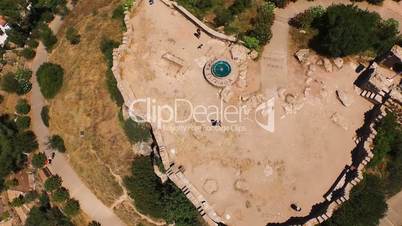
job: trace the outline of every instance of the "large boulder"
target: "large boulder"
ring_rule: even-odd
[[[302,63],[306,61],[309,56],[310,52],[310,50],[308,49],[301,49],[299,50],[295,53],[295,55],[296,57],[300,63]]]
[[[331,62],[328,58],[324,58],[323,61],[325,70],[328,72],[333,72],[333,66]]]
[[[338,58],[333,59],[333,61],[335,65],[338,69],[341,69],[342,68],[344,63],[343,59],[338,57]]]

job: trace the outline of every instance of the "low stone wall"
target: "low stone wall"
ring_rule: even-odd
[[[186,196],[193,204],[204,219],[207,222],[211,225],[214,225],[218,222],[222,222],[221,218],[217,214],[198,190],[191,183],[180,170],[181,166],[176,166],[173,161],[169,158],[162,134],[157,128],[157,127],[151,124],[152,128],[154,128],[153,133],[155,137],[155,140],[159,148],[159,155],[160,155],[165,168],[167,171],[167,175],[170,180],[175,183],[177,187],[183,191]],[[125,11],[125,16],[124,20],[128,30],[123,34],[122,43],[118,48],[114,49],[113,54],[113,63],[112,70],[117,82],[117,85],[123,97],[124,101],[123,111],[125,111],[125,115],[127,115],[131,103],[136,99],[134,91],[128,83],[124,81],[120,64],[124,56],[129,50],[131,43],[131,37],[134,31],[134,27],[130,26],[129,22],[131,11]],[[135,2],[131,10],[135,9],[137,2]],[[145,118],[139,113],[135,113],[139,116]],[[168,0],[163,1],[168,2]]]

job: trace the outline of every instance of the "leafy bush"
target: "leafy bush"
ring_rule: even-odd
[[[30,112],[31,108],[31,107],[26,99],[19,99],[15,108],[17,113],[23,115],[28,114]]]
[[[63,84],[63,80],[64,72],[63,68],[59,65],[50,63],[43,63],[39,68],[37,72],[37,78],[40,89],[43,95],[46,99],[50,99],[56,96],[56,95],[60,90]]]
[[[37,153],[33,155],[32,160],[32,165],[36,168],[40,168],[44,167],[47,159],[47,155],[46,157],[45,153],[41,152],[39,153]]]
[[[49,139],[49,143],[48,143],[51,149],[54,149],[60,152],[64,153],[66,150],[66,149],[63,138],[61,136],[57,135],[52,135]]]
[[[62,181],[61,177],[57,175],[55,175],[50,177],[45,181],[44,186],[45,190],[49,192],[52,192],[61,187]]]
[[[321,225],[326,226],[351,225],[355,225],[376,226],[379,224],[379,220],[384,216],[387,209],[387,206],[383,189],[384,189],[381,184],[381,180],[376,176],[367,174],[363,181],[353,188],[349,200],[343,204],[340,208],[337,209],[331,218],[321,224]]]
[[[80,43],[80,36],[77,30],[73,27],[69,27],[66,32],[66,36],[67,40],[71,43],[69,44],[76,45]]]
[[[17,80],[15,78],[14,74],[10,73],[6,73],[1,79],[1,89],[9,93],[17,93],[17,92],[19,89],[19,84]]]
[[[244,44],[247,48],[252,49],[259,49],[260,45],[259,47],[259,40],[254,37],[246,36],[243,37]]]
[[[118,106],[122,106],[124,104],[124,100],[122,95],[120,91],[117,86],[117,82],[111,69],[113,65],[113,59],[112,52],[113,54],[113,49],[118,47],[119,43],[109,39],[103,38],[101,44],[101,50],[107,63],[108,67],[108,69],[106,73],[106,84],[111,98]]]
[[[41,118],[43,122],[46,127],[49,127],[49,106],[43,106],[41,110]]]
[[[333,5],[327,8],[326,12],[319,20],[315,27],[320,32],[311,41],[311,47],[320,53],[332,57],[341,57],[360,53],[366,51],[373,51],[380,54],[389,49],[397,41],[398,26],[395,26],[395,21],[387,21],[383,22],[378,14],[360,9],[353,5],[341,5]]]
[[[311,7],[303,12],[298,14],[294,17],[290,19],[289,24],[297,28],[307,30],[311,28],[314,21],[318,22],[317,21],[317,19],[319,19],[325,14],[326,10],[321,6],[313,6],[315,7]]]
[[[19,130],[24,130],[29,128],[31,123],[31,118],[28,116],[18,116],[16,119],[16,124]]]
[[[57,207],[53,207],[53,208],[49,205],[41,205],[40,207],[36,207],[36,206],[31,209],[28,215],[28,217],[26,221],[25,226],[40,226],[51,225],[70,226],[74,226],[74,225]]]
[[[384,0],[367,0],[367,2],[370,2],[368,3],[378,5],[382,4]]]
[[[52,197],[53,201],[60,203],[65,201],[70,198],[70,195],[67,189],[63,187],[62,187],[60,188],[59,188],[53,192]]]
[[[35,200],[39,197],[38,193],[35,191],[30,191],[26,193],[24,197],[25,203],[29,203]]]
[[[274,19],[274,10],[275,6],[271,3],[265,3],[257,8],[257,15],[255,20],[255,24],[253,25],[253,29],[249,31],[247,35],[256,38],[259,42],[260,45],[264,45],[270,40],[272,36],[271,29]]]
[[[69,199],[66,203],[63,209],[63,212],[68,216],[74,216],[78,214],[80,210],[80,206],[78,201],[74,199]]]
[[[130,195],[135,201],[134,203],[138,211],[144,214],[157,218],[163,218],[170,224],[174,222],[176,226],[195,226],[202,225],[201,220],[195,208],[192,204],[178,188],[170,181],[162,184],[159,177],[154,174],[153,166],[150,157],[142,156],[135,159],[132,166],[132,176],[124,178],[124,181]]]
[[[28,40],[27,43],[28,46],[33,49],[37,48],[39,46],[39,42],[35,39],[32,39],[32,38]]]
[[[140,123],[135,121],[130,118],[126,120],[125,121],[122,115],[121,111],[119,114],[119,119],[121,123],[125,133],[131,143],[136,143],[149,141],[152,138],[149,126],[148,125],[144,123]]]
[[[19,196],[13,199],[10,204],[13,207],[19,207],[23,205],[24,203],[25,205],[25,200],[23,195],[19,195]]]
[[[24,58],[28,60],[33,60],[31,59],[35,58],[36,54],[35,50],[31,49],[33,48],[27,47],[29,48],[24,48],[21,52],[21,54]]]
[[[127,30],[124,19],[125,16],[124,11],[124,6],[122,5],[120,5],[113,11],[112,18],[119,21],[121,25],[122,30],[125,31]]]
[[[20,68],[16,71],[15,76],[15,77],[19,84],[19,89],[18,87],[17,93],[18,95],[22,95],[26,94],[30,92],[32,88],[32,84],[30,81],[30,80],[32,76],[32,71],[28,69],[22,68]]]
[[[40,39],[46,48],[46,49],[49,53],[54,47],[57,42],[58,41],[56,36],[54,35],[52,30],[46,25],[48,24],[42,24],[42,25],[38,27],[37,34]]]

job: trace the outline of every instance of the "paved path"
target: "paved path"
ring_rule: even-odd
[[[402,191],[387,201],[388,205],[388,209],[387,216],[380,221],[380,226],[402,226]]]
[[[104,226],[121,226],[126,225],[114,214],[113,210],[104,205],[86,186],[79,177],[69,163],[66,156],[58,153],[49,168],[52,173],[60,175],[63,180],[63,184],[70,192],[71,196],[79,201],[82,209],[91,219],[99,222]],[[47,127],[43,123],[40,114],[42,107],[46,105],[46,103],[40,91],[36,78],[36,72],[40,65],[47,61],[48,54],[41,42],[37,50],[37,55],[31,63],[31,69],[35,75],[32,79],[33,88],[30,94],[31,104],[32,109],[31,112],[33,130],[38,138],[39,148],[42,152],[44,149],[48,156],[52,152],[46,148],[46,143],[50,133]],[[56,34],[62,24],[60,17],[56,17],[50,26],[54,33]]]

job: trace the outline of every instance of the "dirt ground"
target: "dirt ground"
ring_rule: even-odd
[[[263,129],[254,121],[244,121],[238,124],[241,131],[228,131],[210,130],[210,122],[202,123],[191,122],[184,125],[201,130],[171,130],[167,128],[177,128],[178,123],[164,123],[162,133],[171,158],[184,167],[186,175],[228,225],[264,225],[269,222],[282,222],[293,216],[302,216],[308,213],[313,205],[323,200],[323,195],[330,187],[346,164],[351,164],[351,151],[354,147],[355,130],[363,124],[363,114],[370,108],[370,104],[360,97],[353,86],[353,82],[357,75],[354,71],[356,63],[346,59],[343,67],[330,73],[326,72],[322,66],[317,66],[310,80],[306,75],[306,67],[297,62],[292,51],[289,34],[289,28],[286,22],[289,15],[305,9],[317,2],[301,1],[300,5],[290,4],[290,11],[280,10],[273,28],[273,38],[257,62],[248,61],[248,75],[261,83],[257,92],[268,98],[275,97],[275,132],[269,132]],[[157,104],[161,105],[165,104],[172,105],[176,98],[184,98],[198,105],[220,105],[219,94],[220,90],[212,86],[205,80],[202,72],[204,64],[212,58],[226,58],[230,57],[228,44],[211,38],[202,32],[200,40],[193,36],[197,28],[181,15],[158,1],[151,6],[144,0],[131,16],[129,24],[134,29],[130,42],[130,47],[126,52],[120,65],[123,79],[130,87],[137,99],[149,97],[155,99]],[[296,111],[287,115],[284,109],[286,104],[283,96],[291,96],[298,105]],[[337,98],[335,90],[344,90],[352,102],[352,106],[344,107]],[[183,60],[181,67],[162,58],[167,53]],[[298,213],[291,210],[290,204],[297,202],[303,210]],[[335,113],[342,118],[342,123],[336,124],[330,119]],[[189,109],[180,109],[177,114],[184,116]],[[144,114],[145,107],[137,109]],[[203,43],[201,50],[196,47]],[[224,126],[231,123],[223,121]]]

